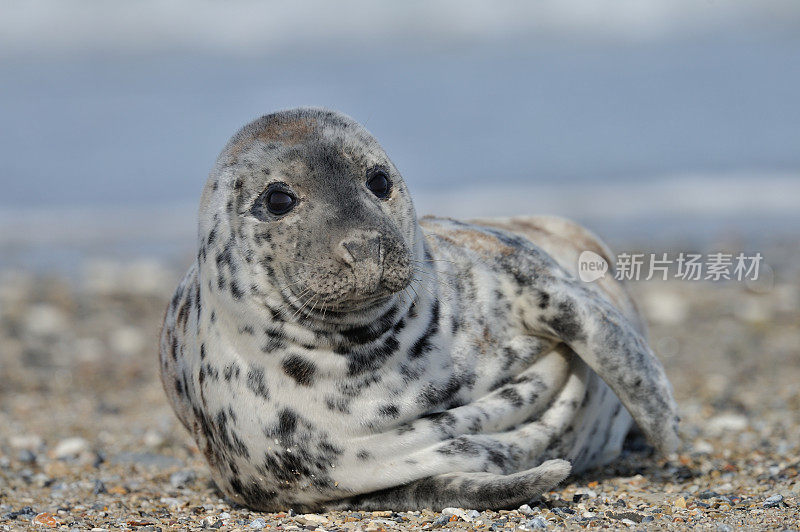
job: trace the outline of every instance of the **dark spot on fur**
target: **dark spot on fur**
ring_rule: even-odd
[[[504,454],[494,449],[487,449],[487,454],[489,461],[499,468],[501,469],[505,469],[507,460]]]
[[[502,398],[510,402],[513,406],[518,408],[524,405],[523,399],[516,389],[509,387],[501,390],[499,394]]]
[[[383,406],[379,408],[379,412],[380,416],[384,417],[395,418],[399,417],[400,413],[398,407],[393,404],[389,404]]]
[[[291,409],[282,409],[278,416],[278,422],[276,426],[274,434],[279,438],[281,442],[290,442],[297,427],[297,416]]]
[[[442,445],[437,451],[439,454],[450,455],[454,454],[470,456],[477,456],[480,452],[480,447],[465,437],[458,437]]]
[[[361,461],[365,461],[369,459],[371,455],[367,450],[363,449],[358,451],[356,455],[357,459]]]
[[[282,361],[282,370],[299,384],[305,386],[310,386],[313,382],[314,376],[316,372],[316,365],[312,362],[298,355],[291,355]]]
[[[342,337],[350,344],[366,344],[375,341],[385,334],[394,324],[394,319],[398,310],[396,306],[392,306],[386,313],[373,323],[345,330],[341,332]]]
[[[543,310],[549,306],[550,298],[549,293],[542,291],[538,291],[538,307]]]
[[[227,365],[223,371],[224,380],[229,381],[234,377],[238,380],[240,373],[240,369],[239,365],[235,363],[232,363]]]
[[[349,400],[344,398],[335,398],[330,396],[325,398],[325,402],[326,408],[332,411],[335,411],[346,414],[350,414],[349,405]]]
[[[350,375],[357,375],[369,371],[373,371],[379,367],[384,361],[392,356],[397,350],[399,346],[398,340],[393,336],[389,336],[385,340],[375,347],[355,349],[349,354],[349,358],[348,371]]]
[[[248,388],[255,394],[265,399],[269,399],[270,397],[269,392],[264,379],[264,371],[261,367],[256,369],[252,369],[248,370],[247,383]]]
[[[231,281],[230,286],[231,293],[234,299],[239,300],[243,295],[243,293],[238,284],[236,281]]]
[[[470,379],[454,375],[442,386],[430,383],[424,388],[418,399],[420,403],[426,406],[431,407],[439,405],[448,405],[452,404],[456,396],[463,386],[467,385],[472,380],[474,383],[474,376]]]
[[[431,312],[431,316],[425,331],[414,343],[409,350],[408,355],[411,359],[419,358],[428,352],[432,347],[431,338],[437,333],[439,328],[438,324],[439,316],[439,304],[438,300],[434,302]]]
[[[577,315],[577,310],[573,301],[566,301],[558,304],[558,312],[554,317],[544,320],[553,330],[560,337],[568,342],[581,339],[582,335],[582,327]]]

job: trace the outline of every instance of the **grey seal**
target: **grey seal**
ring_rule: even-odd
[[[617,456],[633,419],[655,448],[667,453],[678,445],[676,407],[664,369],[646,342],[643,323],[627,291],[610,276],[592,285],[577,280],[576,259],[583,249],[611,257],[604,245],[583,227],[554,217],[528,217],[467,222],[432,217],[418,218],[402,176],[376,140],[352,118],[328,110],[303,108],[269,114],[245,126],[226,144],[207,181],[200,204],[197,256],[169,303],[160,342],[160,368],[164,389],[177,415],[203,452],[217,486],[234,501],[258,509],[312,511],[347,508],[404,510],[431,507],[506,508],[524,503],[559,484],[568,474],[607,463]]]

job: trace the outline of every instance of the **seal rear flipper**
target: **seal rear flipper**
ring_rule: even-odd
[[[600,293],[577,284],[573,279],[551,279],[555,284],[548,287],[549,300],[547,306],[530,305],[525,321],[532,333],[558,338],[567,345],[596,373],[609,385],[653,445],[665,455],[676,451],[679,444],[677,407],[672,394],[672,389],[662,365],[634,325]]]
[[[449,473],[421,479],[404,485],[325,504],[325,510],[358,510],[375,511],[389,508],[396,511],[430,508],[434,510],[439,510],[446,507],[456,507],[476,509],[498,509],[515,508],[528,502],[554,487],[570,474],[571,464],[564,460],[553,459],[545,462],[534,468],[508,475],[495,474],[479,472],[467,473]]]

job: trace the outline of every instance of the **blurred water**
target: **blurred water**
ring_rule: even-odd
[[[635,46],[587,46],[563,44],[465,46],[429,54],[358,51],[347,55],[308,54],[295,57],[225,57],[201,54],[62,58],[58,60],[6,58],[0,66],[0,113],[3,125],[0,131],[0,206],[13,206],[160,203],[196,199],[212,162],[228,137],[242,124],[265,112],[296,105],[319,105],[339,109],[364,122],[382,142],[414,190],[455,187],[484,182],[566,182],[607,179],[647,180],[688,171],[720,175],[735,171],[791,172],[800,169],[800,38],[762,36],[756,39],[648,43]]]
[[[575,218],[611,236],[678,234],[702,239],[730,231],[758,238],[798,230],[800,195],[800,9],[783,1],[779,12],[740,1],[723,10],[690,2],[616,3],[601,11],[591,2],[516,4],[529,18],[494,12],[485,4],[468,16],[448,2],[412,3],[409,13],[352,0],[361,16],[353,19],[318,1],[314,20],[287,2],[272,4],[287,21],[282,26],[265,7],[252,20],[208,2],[167,4],[149,0],[137,9],[74,11],[45,0],[18,8],[18,22],[0,22],[0,264],[15,260],[59,265],[77,261],[88,252],[168,253],[192,248],[196,205],[205,178],[224,142],[244,123],[266,112],[299,105],[325,106],[346,112],[366,125],[383,144],[409,183],[420,211],[464,217],[548,212]],[[254,8],[258,3],[237,2],[231,6]]]

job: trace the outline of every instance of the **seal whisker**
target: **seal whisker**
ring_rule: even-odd
[[[308,299],[304,301],[302,305],[297,309],[293,315],[292,314],[291,320],[294,320],[302,311],[309,303],[311,301],[317,297],[315,296],[313,297]]]
[[[443,287],[447,289],[452,289],[452,285],[443,279],[439,279],[437,275],[427,272],[420,270],[414,269],[414,274],[424,275],[427,280],[433,281]]]
[[[435,274],[414,269],[414,273],[417,274],[424,275],[423,279],[427,281],[435,282],[439,286],[451,294],[454,289],[454,285],[453,287],[452,281],[441,279]]]
[[[408,285],[408,287],[414,292],[415,296],[415,301],[419,300],[419,295],[414,287],[413,282]]]
[[[451,309],[449,303],[450,295],[448,294],[443,297],[434,293],[430,288],[426,286],[419,280],[415,279],[419,284],[419,287],[427,292],[431,297],[431,299],[437,301],[445,307]]]
[[[299,311],[308,301],[307,299],[303,299],[308,293],[313,290],[309,287],[302,291],[299,295],[292,294],[295,298],[297,300],[297,304],[295,304],[290,301],[290,303],[298,309],[292,316],[292,320],[296,315],[297,311]],[[299,308],[298,305],[296,305],[299,304]]]
[[[408,299],[411,303],[411,305],[412,307],[416,305],[417,302],[416,299],[412,298],[410,294],[407,292],[410,285],[405,287],[404,288],[403,290]]]
[[[424,271],[429,274],[435,275],[439,275],[439,274],[448,276],[453,277],[459,277],[463,275],[462,271],[451,272],[453,271],[435,269],[435,267],[432,271],[425,268],[423,265],[416,264],[411,267],[417,270]]]
[[[302,283],[307,282],[305,279],[298,279],[297,281],[291,282],[286,285],[288,287],[292,287],[298,285]]]
[[[315,295],[315,301],[308,314],[312,314],[316,308],[317,304],[318,304],[322,301],[322,297],[321,295],[317,295],[316,297]]]
[[[420,259],[412,258],[411,260],[415,262],[423,263],[432,262],[446,262],[456,265],[459,264],[455,262],[447,259]]]
[[[314,267],[318,265],[316,265],[311,263],[309,263],[295,259],[290,258],[285,260],[289,261],[287,262],[292,262],[297,263],[303,265]]]

